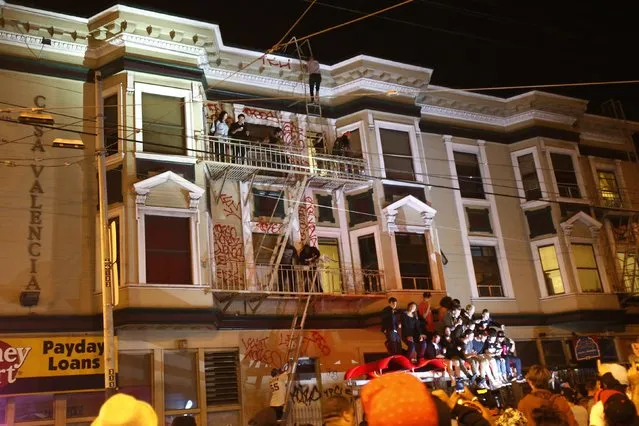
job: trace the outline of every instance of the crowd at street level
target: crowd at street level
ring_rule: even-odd
[[[462,308],[460,301],[449,297],[442,298],[438,307],[431,306],[431,292],[424,292],[421,304],[410,302],[404,311],[398,310],[396,297],[388,298],[388,305],[381,313],[381,329],[386,338],[386,347],[391,355],[405,354],[416,365],[421,358],[431,360],[429,367],[444,370],[449,374],[452,386],[456,386],[458,390],[463,389],[464,383],[494,390],[510,384],[516,381],[523,382],[521,361],[516,355],[514,341],[506,337],[504,325],[498,323],[492,319],[488,310],[484,309],[480,315],[475,316],[475,306],[470,304]],[[407,346],[405,351],[402,346],[402,342]]]

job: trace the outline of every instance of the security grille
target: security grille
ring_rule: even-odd
[[[215,406],[235,404],[239,404],[239,361],[237,352],[205,352],[204,356],[205,360],[206,396],[208,406]]]

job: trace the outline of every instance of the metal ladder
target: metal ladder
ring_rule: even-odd
[[[282,425],[288,424],[288,418],[292,403],[292,397],[291,393],[293,384],[295,380],[295,376],[300,354],[303,341],[303,332],[312,295],[297,298],[295,313],[292,322],[287,350],[287,360],[290,370],[287,378],[286,389],[286,398],[280,423]],[[303,309],[300,320],[300,311],[303,305]]]
[[[268,264],[272,266],[266,290],[271,291],[278,276],[278,269],[290,235],[292,226],[292,218],[294,214],[297,214],[299,205],[302,201],[308,181],[308,177],[304,176],[302,180],[297,180],[293,190],[293,194],[289,201],[288,208],[283,222],[281,231],[278,235],[275,245],[272,249],[264,245],[265,238],[263,237],[257,252],[258,256],[263,249],[272,253]],[[273,212],[270,219],[272,221],[281,197],[281,194],[277,201]]]
[[[621,266],[621,285],[626,289],[628,293],[634,296],[639,295],[639,289],[636,284],[639,277],[639,257],[639,234],[639,215],[634,214],[626,216],[626,233],[628,240],[625,249],[623,263]]]

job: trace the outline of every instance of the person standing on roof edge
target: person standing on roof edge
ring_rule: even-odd
[[[400,336],[399,332],[400,328],[397,316],[397,299],[391,296],[388,300],[388,306],[383,309],[381,313],[381,331],[386,335],[386,345],[389,352],[392,355],[400,354],[402,349]]]
[[[316,104],[315,95],[316,92],[318,100],[317,103],[319,102],[319,91],[322,78],[320,72],[320,65],[318,61],[312,55],[307,62],[307,69],[309,76],[309,85],[311,102]]]

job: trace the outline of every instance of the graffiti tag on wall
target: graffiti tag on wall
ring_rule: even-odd
[[[345,391],[342,385],[336,384],[326,388],[321,393],[317,385],[306,385],[296,384],[291,391],[291,397],[294,404],[304,405],[308,406],[315,402],[319,401],[322,397],[327,398],[344,395]]]
[[[242,343],[244,351],[244,359],[249,361],[262,363],[269,367],[278,368],[282,367],[286,360],[286,351],[290,346],[294,351],[298,341],[291,342],[291,338],[296,338],[289,332],[280,332],[279,335],[275,335],[276,339],[272,339],[273,335],[264,337],[252,337],[242,338]],[[309,333],[305,333],[302,337],[300,352],[300,356],[307,356],[311,355],[324,356],[329,356],[332,351],[331,347],[326,339],[320,331],[312,331]]]
[[[317,246],[318,238],[316,232],[315,208],[313,204],[313,198],[307,195],[299,206],[298,209],[300,232],[301,240],[305,242],[308,241],[311,246]]]

